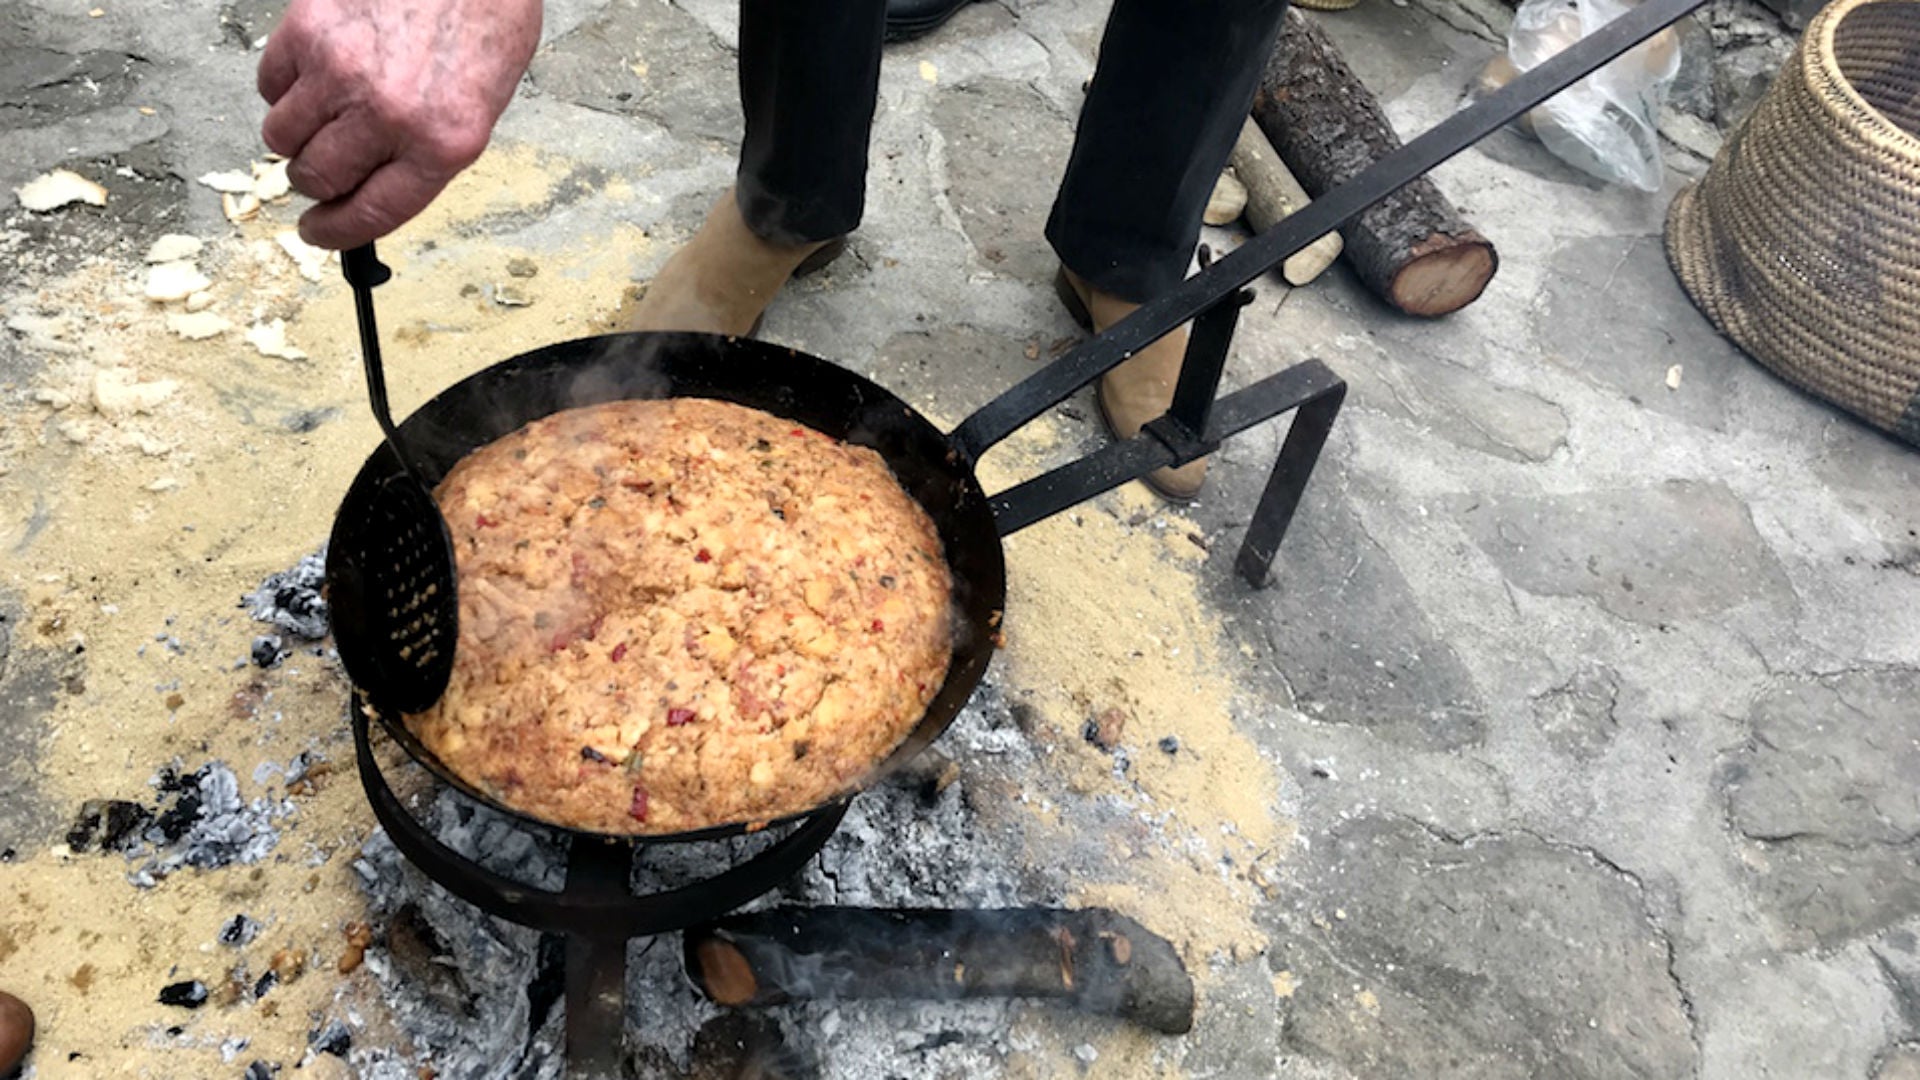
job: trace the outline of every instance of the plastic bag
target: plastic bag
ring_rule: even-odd
[[[1532,133],[1556,156],[1594,177],[1652,192],[1660,190],[1664,169],[1656,123],[1668,89],[1680,68],[1678,35],[1669,27],[1531,111],[1526,118]],[[1630,10],[1633,5],[1616,0],[1525,0],[1518,9],[1509,36],[1508,56],[1517,72],[1529,70]]]

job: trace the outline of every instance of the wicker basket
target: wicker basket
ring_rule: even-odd
[[[1797,51],[1759,104],[1726,142],[1702,180],[1675,198],[1665,232],[1669,258],[1684,288],[1717,328],[1774,372],[1913,444],[1920,445],[1920,0],[1834,0],[1808,24]]]

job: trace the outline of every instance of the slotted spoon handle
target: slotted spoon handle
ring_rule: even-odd
[[[389,406],[372,297],[373,288],[387,282],[392,276],[390,268],[379,260],[373,243],[342,252],[343,273],[353,292],[366,380],[371,408],[391,450],[404,469],[418,481],[420,476],[409,457],[403,452]]]

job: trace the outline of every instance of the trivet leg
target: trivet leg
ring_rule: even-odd
[[[1342,382],[1331,391],[1299,406],[1262,496],[1251,521],[1236,562],[1237,571],[1255,588],[1265,588],[1270,582],[1271,565],[1294,516],[1306,484],[1318,460],[1344,398],[1345,386]]]
[[[586,926],[580,932],[567,934],[565,951],[566,1057],[569,1077],[575,1080],[622,1076],[624,1054],[626,959],[627,951],[625,939],[596,935]],[[572,844],[565,892],[568,896],[627,895],[631,870],[632,850],[628,845],[581,839]]]

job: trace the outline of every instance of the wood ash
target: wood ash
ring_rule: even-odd
[[[564,1019],[560,942],[487,915],[436,887],[402,857],[382,831],[373,834],[354,865],[385,936],[366,958],[399,1025],[415,1042],[418,1056],[358,1048],[349,1055],[359,1075],[389,1080],[425,1061],[447,1080],[560,1077]],[[984,684],[940,743],[970,763],[960,778],[931,784],[923,769],[906,771],[856,798],[841,829],[801,874],[746,909],[783,904],[988,907],[1059,903],[1067,891],[1069,867],[1029,867],[1020,819],[1002,814],[985,820],[973,802],[975,785],[1002,792],[1036,765],[1036,752],[992,682]],[[787,1057],[832,1076],[863,1080],[910,1075],[995,1076],[1010,1051],[1012,1002],[880,1002],[801,1003],[763,1011]],[[628,944],[627,1031],[632,1070],[639,1075],[675,1074],[690,1067],[703,1029],[728,1019],[694,990],[684,971],[678,932],[633,940]],[[444,843],[485,867],[541,889],[558,890],[565,881],[564,841],[560,834],[518,822],[442,788],[414,810]],[[634,873],[635,890],[656,892],[709,875],[776,842],[780,829],[725,840],[641,846]],[[932,755],[936,768],[952,763]]]
[[[83,803],[66,837],[68,847],[75,855],[96,849],[148,860],[128,876],[137,887],[148,888],[185,866],[206,870],[237,864],[252,864],[269,856],[281,837],[275,822],[293,812],[291,802],[261,797],[248,802],[240,798],[238,778],[224,762],[211,760],[189,774],[174,766],[164,768],[150,780],[158,795],[153,809],[128,800],[96,799]]]
[[[303,641],[318,641],[329,634],[328,609],[323,593],[325,562],[325,545],[317,551],[302,557],[292,568],[269,575],[259,587],[244,596],[240,605],[257,621],[269,623]],[[256,642],[254,652],[256,658],[260,653],[260,645]]]

